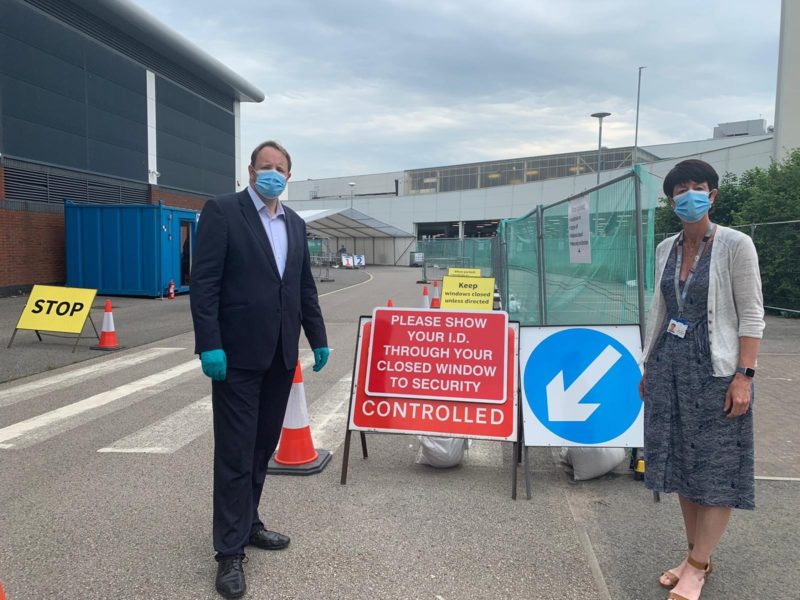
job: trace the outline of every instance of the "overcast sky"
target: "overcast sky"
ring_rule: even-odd
[[[268,96],[264,103],[242,103],[242,157],[262,140],[271,138],[282,142],[293,156],[293,179],[333,177],[591,149],[597,145],[597,121],[588,115],[605,110],[613,115],[604,120],[603,146],[633,145],[638,67],[644,64],[639,129],[640,145],[710,138],[717,123],[760,118],[773,125],[781,0],[448,0],[225,0],[134,0],[137,4],[251,82]]]

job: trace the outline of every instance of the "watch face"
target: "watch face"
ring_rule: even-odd
[[[741,368],[741,367],[736,369],[737,372],[743,374],[748,377],[753,378],[755,374],[755,370],[751,368]]]

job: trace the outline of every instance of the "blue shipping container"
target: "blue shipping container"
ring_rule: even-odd
[[[189,277],[194,239],[198,215],[196,211],[150,204],[79,204],[68,201],[65,204],[66,286],[97,289],[99,294],[108,295],[158,297],[166,294],[171,280],[175,283],[176,293],[189,291]]]

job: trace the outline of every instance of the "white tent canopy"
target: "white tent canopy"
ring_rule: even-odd
[[[367,264],[390,265],[409,264],[408,254],[415,243],[415,235],[382,222],[351,208],[335,208],[333,209],[305,210],[296,211],[306,223],[308,233],[312,236],[329,239],[329,247],[332,252],[336,253],[341,245],[345,246],[349,254],[364,254]]]

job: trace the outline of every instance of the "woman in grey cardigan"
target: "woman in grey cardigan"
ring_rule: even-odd
[[[725,530],[733,508],[754,509],[753,380],[757,354],[764,327],[761,282],[756,251],[751,239],[742,232],[713,224],[707,214],[717,197],[718,175],[711,166],[701,160],[687,160],[677,164],[665,178],[663,188],[683,226],[683,231],[659,244],[656,251],[656,284],[646,335],[644,353],[645,369],[639,389],[645,405],[645,484],[654,491],[678,493],[689,552],[681,564],[661,574],[660,585],[672,589],[669,599],[698,600],[706,578],[711,572],[711,555]]]

